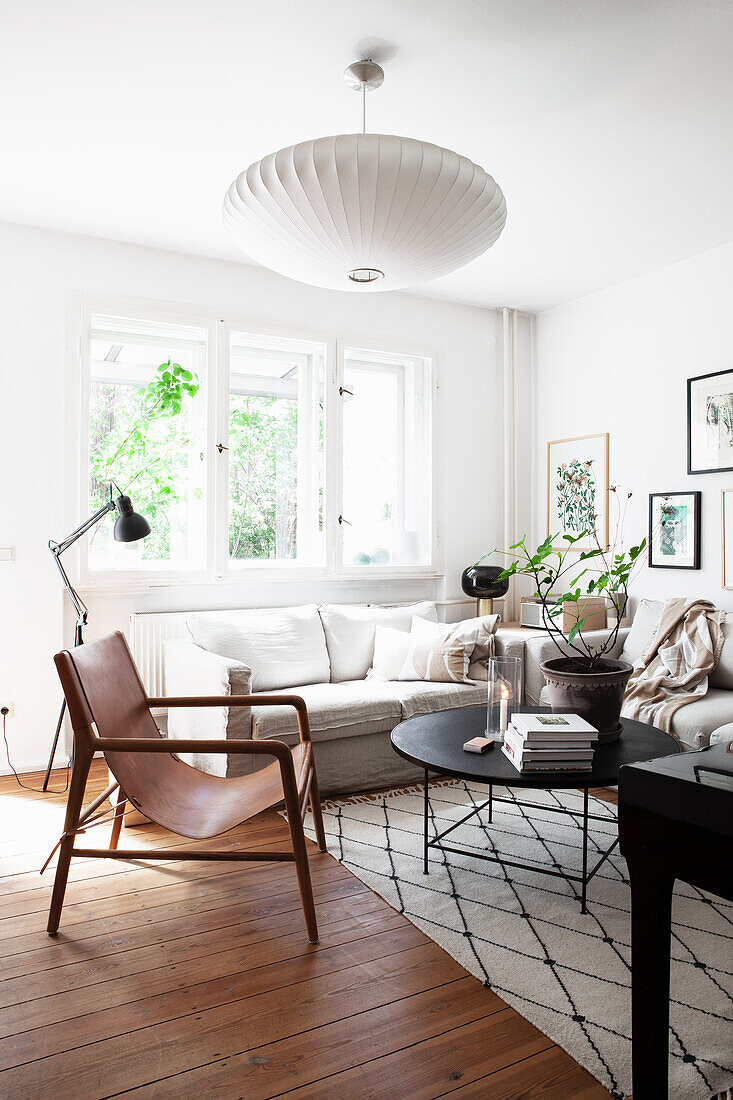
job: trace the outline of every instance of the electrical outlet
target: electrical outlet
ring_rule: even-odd
[[[7,707],[8,713],[4,716],[0,713],[0,718],[4,717],[7,719],[13,718],[14,714],[14,706],[12,702],[0,702],[0,712]]]

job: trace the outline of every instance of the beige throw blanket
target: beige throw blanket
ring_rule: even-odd
[[[679,708],[704,696],[708,687],[708,677],[717,664],[723,641],[722,624],[725,618],[725,612],[715,610],[714,605],[705,600],[687,600],[680,598],[667,601],[647,649],[636,663],[627,687],[622,712],[623,716],[650,724],[669,732],[673,715]]]

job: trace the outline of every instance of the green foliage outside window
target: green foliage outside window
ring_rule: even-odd
[[[155,376],[147,386],[93,382],[91,388],[89,433],[90,505],[93,510],[99,507],[108,499],[110,481],[114,481],[125,491],[129,489],[136,509],[147,518],[151,526],[151,533],[142,543],[144,560],[168,560],[171,556],[171,535],[175,522],[175,513],[188,499],[188,474],[191,427],[190,403],[200,389],[197,376],[169,359],[157,368]]]
[[[231,393],[230,398],[230,429],[229,553],[231,559],[292,559],[296,557],[297,539],[297,472],[298,416],[297,402],[275,397],[256,396]]]

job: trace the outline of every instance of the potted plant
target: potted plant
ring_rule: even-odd
[[[605,656],[614,648],[627,602],[629,584],[645,558],[646,538],[626,552],[622,545],[624,516],[629,493],[618,520],[612,545],[607,551],[602,548],[593,528],[574,535],[564,534],[561,541],[565,544],[560,550],[551,548],[559,537],[551,535],[532,552],[528,550],[526,536],[510,547],[509,552],[495,551],[513,559],[500,575],[507,579],[518,574],[534,580],[535,596],[541,601],[543,622],[560,655],[542,663],[541,668],[547,682],[552,710],[578,713],[598,729],[600,742],[616,741],[621,731],[619,719],[625,688],[633,668],[626,662]],[[615,615],[615,624],[604,641],[591,645],[581,631],[590,612],[584,614],[584,602],[590,597],[603,597]],[[576,612],[576,620],[567,631],[562,626],[565,609],[572,606]],[[581,541],[595,543],[590,550],[574,551],[574,546]]]

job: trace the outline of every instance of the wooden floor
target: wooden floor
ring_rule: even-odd
[[[145,1097],[311,1097],[340,1100],[368,1098],[527,1098],[596,1100],[610,1095],[570,1058],[332,858],[309,845],[321,940],[317,947],[307,944],[293,866],[279,864],[73,862],[59,936],[54,939],[44,933],[54,867],[40,879],[38,871],[61,830],[64,797],[20,791],[11,776],[0,780],[0,1098],[141,1096]],[[271,811],[212,845],[280,846],[287,836],[282,820]],[[127,832],[128,844],[139,846],[168,835],[171,848],[184,842],[149,825]],[[95,765],[88,793],[97,794],[107,783],[101,761]],[[58,772],[50,785],[62,787],[64,773]],[[39,786],[41,777],[23,777]]]

